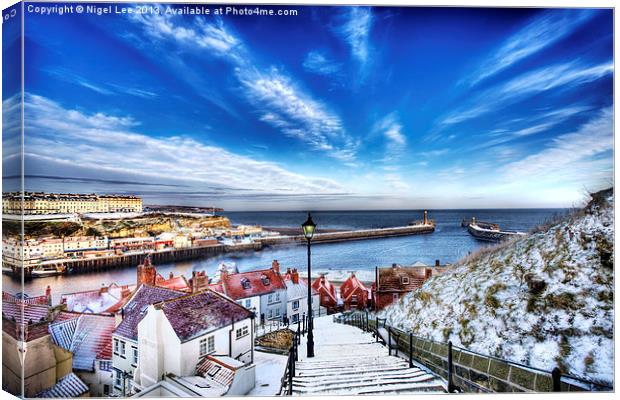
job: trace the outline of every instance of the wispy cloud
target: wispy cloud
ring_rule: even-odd
[[[502,108],[523,98],[554,89],[562,90],[575,88],[581,85],[595,81],[609,75],[613,74],[613,62],[607,62],[596,65],[584,65],[580,62],[574,61],[540,68],[531,72],[525,73],[503,84],[497,85],[475,96],[469,105],[451,112],[444,116],[439,123],[440,127],[460,123]]]
[[[370,43],[369,38],[373,20],[372,10],[368,7],[347,7],[344,17],[344,23],[339,27],[338,31],[350,47],[352,56],[362,65],[366,64],[369,60],[370,54]]]
[[[391,189],[398,191],[405,191],[410,188],[409,184],[404,179],[399,172],[400,168],[399,162],[403,156],[407,145],[407,138],[403,131],[403,127],[397,112],[392,112],[377,122],[373,127],[373,133],[380,134],[384,137],[386,143],[385,148],[385,152],[382,161],[384,163],[383,170],[387,172],[383,177],[386,182],[391,186]]]
[[[239,69],[237,75],[244,88],[244,92],[248,99],[260,112],[262,121],[279,129],[285,134],[290,137],[296,138],[310,145],[313,149],[327,152],[331,157],[346,161],[354,160],[357,145],[346,133],[339,117],[334,113],[328,110],[327,106],[316,100],[295,85],[292,81],[275,67],[266,73],[253,70]]]
[[[255,65],[255,58],[240,38],[228,29],[221,20],[209,24],[200,19],[196,19],[193,25],[178,26],[170,16],[141,16],[135,18],[152,38],[163,40],[172,40],[184,48],[195,50],[207,50],[209,54],[214,54],[229,61],[234,69],[234,76],[239,80],[242,95],[254,106],[260,120],[279,130],[287,136],[301,141],[311,146],[313,150],[326,152],[330,157],[347,162],[354,161],[358,144],[347,134],[340,117],[325,104],[314,97],[291,77],[276,68],[261,68]]]
[[[566,10],[556,10],[545,12],[537,16],[518,32],[506,40],[493,55],[480,66],[469,80],[471,86],[475,85],[481,81],[503,70],[537,52],[555,43],[569,34],[579,27],[594,14],[594,10],[583,10],[570,9]]]
[[[259,161],[233,153],[221,147],[207,145],[192,138],[181,136],[153,137],[136,131],[139,124],[130,117],[109,115],[101,113],[87,114],[77,110],[64,108],[59,104],[44,97],[28,94],[25,101],[26,133],[29,138],[28,157],[65,166],[65,171],[73,171],[72,176],[80,176],[79,172],[82,168],[100,170],[99,178],[106,175],[121,179],[128,177],[139,177],[141,181],[158,183],[165,182],[182,182],[196,188],[206,185],[239,190],[249,190],[267,193],[280,193],[279,188],[285,188],[296,193],[315,193],[324,194],[343,193],[343,188],[333,180],[293,173],[272,162]]]
[[[342,66],[340,64],[328,59],[326,55],[319,51],[313,50],[308,53],[303,63],[304,70],[317,74],[322,75],[331,75],[335,73],[339,72]]]
[[[596,178],[603,179],[612,179],[611,170],[604,168],[594,158],[600,154],[613,150],[613,111],[611,107],[603,110],[595,117],[574,132],[558,136],[551,141],[550,145],[541,151],[509,164],[503,167],[502,171],[509,180],[524,180],[535,179],[539,181],[549,180],[555,183],[562,182],[569,182],[587,185],[587,186],[600,184]],[[611,167],[612,163],[612,158],[606,158],[601,161]]]

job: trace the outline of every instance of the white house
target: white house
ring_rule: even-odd
[[[146,310],[149,305],[182,296],[186,293],[184,293],[173,290],[142,284],[138,288],[127,302],[116,315],[119,322],[112,335],[112,360],[114,375],[113,383],[114,393],[124,397],[130,394],[133,390],[133,379],[135,370],[138,364],[138,324],[146,314]]]
[[[308,296],[308,287],[306,282],[300,279],[297,269],[287,269],[284,279],[286,287],[286,300],[287,298],[286,313],[288,318],[291,323],[296,323],[301,320],[304,316],[308,314],[307,298]],[[319,314],[320,301],[319,294],[316,290],[312,288],[312,303],[313,315],[318,316]]]
[[[134,376],[134,382],[137,388],[145,389],[160,382],[168,375],[179,377],[195,377],[198,372],[197,367],[208,357],[215,359],[222,357],[236,364],[231,367],[238,368],[243,367],[244,382],[248,391],[254,387],[253,347],[254,335],[253,322],[254,314],[231,299],[211,290],[200,292],[161,302],[147,307],[145,317],[138,323],[138,363]]]

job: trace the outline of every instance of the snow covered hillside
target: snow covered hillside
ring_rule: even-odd
[[[608,384],[613,382],[613,332],[614,202],[613,193],[611,189],[591,195],[592,199],[584,209],[542,228],[526,237],[485,250],[461,260],[452,271],[430,279],[421,287],[381,313],[391,325],[411,330],[417,335],[441,341],[452,340],[453,344],[475,351],[550,370],[557,366],[564,372]]]

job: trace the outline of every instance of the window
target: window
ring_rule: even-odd
[[[277,308],[275,310],[275,317],[279,317],[280,315],[280,310],[281,309]]]
[[[213,335],[212,335],[205,338],[202,338],[199,343],[200,349],[200,356],[204,356],[215,351],[215,344],[214,339],[215,339]]]
[[[265,275],[264,274],[261,278],[261,280],[264,286],[269,286],[270,284],[270,279]]]
[[[269,294],[268,297],[268,303],[272,303],[273,301],[273,294]]]
[[[249,330],[248,326],[245,326],[236,330],[236,339],[238,340],[248,335],[249,334]]]
[[[293,302],[292,305],[293,310],[295,310],[299,309],[299,301],[297,300]]]
[[[124,341],[120,341],[120,352],[121,356],[124,356],[125,354],[125,343]]]
[[[138,360],[138,350],[137,348],[132,346],[133,358],[133,364],[136,364],[137,366]]]
[[[275,294],[275,301],[278,302],[280,301],[280,294],[281,293],[277,292]]]
[[[100,361],[100,364],[99,369],[102,371],[111,371],[112,369],[112,363],[109,361]]]
[[[251,299],[246,299],[245,302],[245,306],[246,308],[250,308],[251,306]]]
[[[247,278],[243,278],[241,281],[242,287],[245,289],[250,289],[251,286],[249,280]]]
[[[351,298],[352,303],[357,303],[358,300],[357,295],[352,295]]]
[[[120,388],[122,384],[122,379],[121,374],[122,374],[120,370],[115,370],[115,378],[114,383],[115,387]]]
[[[119,350],[119,341],[118,339],[114,339],[114,354],[117,354],[118,356]]]
[[[409,284],[409,277],[407,277],[403,276],[402,278],[401,276],[401,280],[402,284]]]
[[[295,323],[299,322],[299,314],[293,314],[292,317],[292,322]]]
[[[268,313],[268,317],[269,319],[273,318],[273,310],[270,309]]]
[[[103,394],[105,395],[109,395],[110,393],[110,386],[106,384],[104,384],[103,387]]]

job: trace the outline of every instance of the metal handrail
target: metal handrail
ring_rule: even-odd
[[[524,368],[553,376],[554,377],[558,375],[555,368],[553,371],[548,371],[540,368],[534,367],[521,363],[504,359],[494,356],[481,353],[461,347],[452,345],[451,347],[454,349],[485,358],[502,362],[511,365]],[[398,328],[390,327],[387,324],[386,318],[369,318],[368,321],[375,321],[377,331],[378,330],[380,321],[384,327],[389,327],[393,332],[394,330],[409,334],[414,338],[441,345],[450,346],[451,342],[446,343],[423,337],[413,334],[411,330],[407,332]],[[583,378],[567,374],[560,373],[558,378],[564,378],[579,382],[592,388],[598,387],[599,388],[613,390],[613,386],[596,382]],[[346,314],[350,317],[358,311],[353,311]]]

